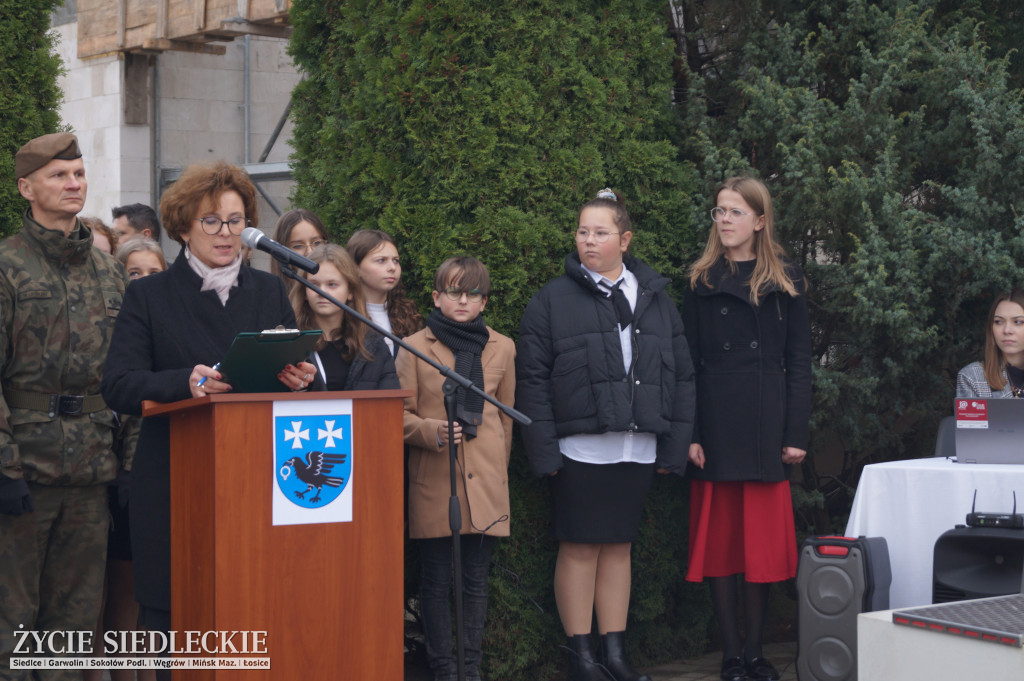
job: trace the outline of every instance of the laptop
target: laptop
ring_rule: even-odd
[[[1024,578],[1022,578],[1021,593],[1010,595],[960,601],[896,611],[892,615],[894,623],[922,629],[961,636],[1019,648],[1024,647]]]
[[[1002,398],[957,398],[953,406],[956,417],[955,441],[957,462],[964,463],[1024,464],[1024,399]]]

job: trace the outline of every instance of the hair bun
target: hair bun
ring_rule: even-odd
[[[601,199],[605,199],[618,202],[618,198],[614,191],[607,187],[597,192],[596,198]]]

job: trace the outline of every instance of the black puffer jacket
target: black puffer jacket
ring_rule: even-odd
[[[669,280],[627,254],[623,264],[638,278],[639,288],[633,323],[633,365],[628,376],[625,372],[616,316],[610,299],[582,268],[576,252],[566,257],[564,274],[546,285],[531,300],[521,321],[517,358],[516,407],[534,421],[522,431],[532,471],[537,476],[549,475],[563,466],[557,440],[570,435],[633,431],[657,434],[657,466],[679,474],[684,474],[696,405],[693,370],[679,312],[665,290]]]

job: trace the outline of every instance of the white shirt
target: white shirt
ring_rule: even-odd
[[[368,314],[371,320],[389,332],[393,333],[391,324],[385,304],[367,303],[366,304]],[[395,355],[394,342],[389,338],[385,337],[383,341],[387,344],[392,355]]]
[[[627,462],[650,464],[656,461],[657,436],[652,433],[609,432],[598,434],[578,434],[559,439],[559,449],[563,455],[575,461],[597,464],[609,464]],[[619,286],[633,310],[635,311],[639,288],[638,279],[624,266],[617,283],[581,265],[582,269],[604,290],[621,282]],[[633,328],[632,323],[623,328],[619,326],[619,335],[623,358],[624,371],[628,373],[632,364],[633,352],[631,335]],[[606,295],[610,298],[611,292],[606,290]]]

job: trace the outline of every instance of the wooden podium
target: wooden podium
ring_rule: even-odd
[[[271,669],[249,669],[244,679],[367,679],[401,681],[404,673],[403,654],[403,473],[402,402],[408,390],[213,395],[169,404],[145,403],[144,416],[168,415],[171,425],[171,581],[172,625],[179,649],[185,645],[184,632],[266,632],[265,653],[239,653],[237,657],[270,657]],[[350,399],[352,403],[352,522],[272,525],[272,498],[275,487],[273,401]],[[175,679],[238,679],[237,669],[212,668],[174,671]],[[231,640],[239,651],[245,641],[240,633]]]

